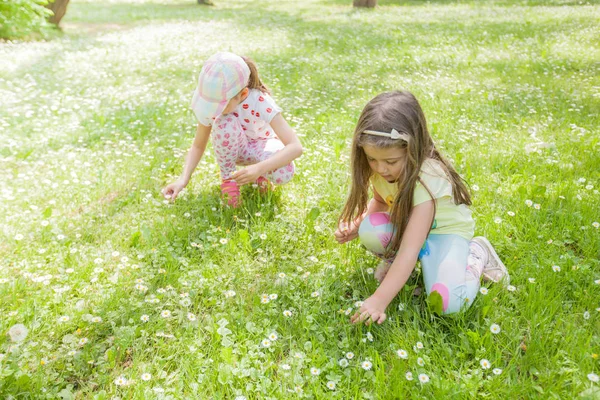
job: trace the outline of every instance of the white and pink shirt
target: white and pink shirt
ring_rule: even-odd
[[[241,103],[236,108],[232,113],[239,121],[245,133],[249,139],[264,139],[277,138],[270,124],[271,120],[282,110],[275,102],[270,95],[257,89],[251,89],[246,99]]]

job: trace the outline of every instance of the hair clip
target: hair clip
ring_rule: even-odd
[[[410,140],[410,136],[408,134],[404,133],[399,133],[396,129],[392,129],[390,133],[377,131],[369,130],[367,130],[363,131],[363,134],[368,134],[372,135],[385,137],[390,138],[395,140],[399,139],[403,140],[407,142]]]

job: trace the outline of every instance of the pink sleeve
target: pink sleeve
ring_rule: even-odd
[[[256,104],[256,117],[257,117],[269,123],[276,115],[282,111],[282,110],[275,102],[271,96],[266,93],[261,93],[258,98]]]

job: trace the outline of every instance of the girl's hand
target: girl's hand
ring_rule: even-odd
[[[360,224],[355,221],[349,224],[344,222],[340,222],[338,228],[334,233],[335,239],[341,244],[355,239],[358,235],[358,228]]]
[[[366,299],[358,311],[351,318],[351,323],[359,323],[364,321],[367,325],[376,322],[379,324],[383,323],[387,317],[385,313],[385,310],[388,304],[386,304],[385,300],[378,298],[375,294]]]
[[[242,169],[237,171],[231,175],[231,178],[236,181],[236,183],[240,186],[247,184],[256,182],[256,180],[265,172],[256,164],[250,165]]]
[[[180,179],[176,181],[163,188],[161,192],[165,198],[174,201],[180,192],[186,187],[187,183]]]

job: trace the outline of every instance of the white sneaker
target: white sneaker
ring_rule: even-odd
[[[479,236],[473,238],[472,241],[478,244],[487,254],[487,263],[484,265],[483,274],[484,281],[489,281],[498,282],[503,281],[507,286],[510,282],[510,278],[508,270],[499,257],[490,242],[485,237]]]

